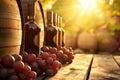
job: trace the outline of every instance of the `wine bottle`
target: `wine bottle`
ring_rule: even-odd
[[[25,29],[24,28],[25,32],[25,47],[24,51],[28,52],[29,53],[35,53],[36,55],[39,54],[39,40],[36,40],[36,37],[38,37],[39,37],[40,29],[38,25],[36,23],[34,19],[35,19],[34,8],[34,3],[30,3],[29,5],[28,3],[28,13],[27,22],[26,22],[24,27]],[[37,38],[38,39],[40,38]]]
[[[45,43],[46,46],[57,47],[58,45],[58,33],[57,29],[53,24],[53,12],[51,11],[47,11],[47,26],[45,26],[45,38],[46,42],[45,40],[46,44]]]
[[[61,36],[61,45],[64,46],[65,46],[65,31],[62,26],[62,17],[60,17],[59,22],[59,26],[61,29],[61,33],[62,31]]]

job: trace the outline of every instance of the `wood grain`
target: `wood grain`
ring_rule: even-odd
[[[21,45],[22,35],[22,31],[21,30],[7,29],[0,29],[0,48],[3,47],[1,48],[11,46],[16,46]]]
[[[119,66],[120,68],[120,55],[116,56],[114,56],[114,58],[116,62]]]
[[[120,68],[119,67],[114,60],[111,54],[96,54],[94,57],[91,70],[89,78],[89,80],[120,80]]]
[[[20,46],[11,46],[13,47],[8,47],[0,48],[0,57],[7,54],[13,55],[11,54],[19,54],[20,50]]]
[[[22,39],[22,32],[21,28],[22,30],[22,23],[23,23],[22,19],[23,21],[22,16],[20,9],[20,6],[21,4],[15,0],[0,0],[0,57],[1,55],[10,54],[17,54],[21,51],[20,50]]]
[[[45,79],[48,80],[85,80],[85,79],[87,75],[88,69],[93,56],[92,54],[76,54],[75,56],[75,60],[74,58],[73,63],[70,64],[62,67],[56,75],[52,77]]]

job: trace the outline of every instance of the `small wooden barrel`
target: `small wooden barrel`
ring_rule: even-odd
[[[97,39],[99,39],[98,44],[98,49],[101,51],[109,51],[113,50],[114,52],[114,49],[119,45],[116,45],[117,41],[113,35],[111,35],[111,31],[110,33],[109,29],[105,28],[103,29],[98,29],[96,32]]]
[[[78,42],[78,48],[85,50],[96,50],[97,48],[97,39],[95,34],[91,34],[87,32],[83,32],[79,34],[78,35],[78,39],[77,44]]]
[[[38,48],[40,48],[43,46],[44,42],[44,31],[45,33],[44,28],[45,24],[44,19],[44,14],[42,6],[40,1],[38,0],[21,0],[23,6],[23,10],[25,21],[26,22],[27,22],[28,10],[28,4],[30,3],[34,3],[34,7],[35,17],[35,21],[39,27],[40,29],[41,30],[39,35],[37,36],[36,36],[35,40],[35,44],[40,47]]]
[[[73,47],[71,48],[76,49],[77,45],[76,40],[77,39],[76,36],[74,36],[70,34],[67,33],[65,36],[65,47]]]
[[[21,45],[22,39],[22,12],[20,12],[22,9],[20,2],[20,0],[0,0],[0,56],[7,54],[19,54],[20,52]]]

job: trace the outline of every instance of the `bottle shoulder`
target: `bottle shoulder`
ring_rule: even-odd
[[[51,29],[56,30],[57,28],[56,27],[51,25],[48,25],[44,27],[47,29]]]
[[[33,29],[40,29],[38,25],[37,26],[36,22],[32,21],[29,21],[25,23],[26,26]]]

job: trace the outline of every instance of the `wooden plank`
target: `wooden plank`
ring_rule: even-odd
[[[55,76],[45,79],[46,80],[86,80],[86,78],[88,70],[90,63],[92,60],[93,54],[76,54],[74,60],[73,59],[73,63],[70,64],[62,67]]]
[[[91,70],[89,78],[89,80],[120,80],[120,68],[119,67],[114,60],[111,54],[105,54],[107,55],[103,54],[96,54],[94,57]]]
[[[114,58],[116,62],[119,66],[120,68],[120,55],[116,55],[115,57],[114,55]]]

